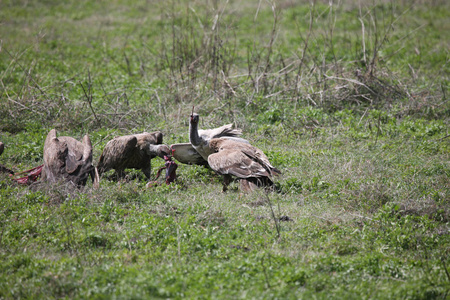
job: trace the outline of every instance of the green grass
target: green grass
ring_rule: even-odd
[[[167,144],[187,141],[188,117],[194,105],[201,118],[201,129],[235,122],[252,144],[262,149],[283,175],[276,179],[278,193],[241,194],[235,182],[228,193],[222,193],[222,179],[207,168],[179,164],[177,185],[147,188],[144,174],[129,169],[129,180],[116,182],[104,177],[98,190],[89,183],[83,190],[73,190],[62,184],[19,186],[0,173],[0,299],[73,298],[112,299],[174,298],[363,299],[447,299],[450,288],[450,158],[448,83],[449,6],[445,1],[425,2],[381,1],[359,7],[357,0],[339,4],[279,1],[273,11],[269,2],[238,1],[234,2],[116,1],[106,3],[91,1],[1,1],[0,5],[0,139],[6,146],[0,162],[18,172],[41,164],[44,139],[51,128],[78,139],[89,132],[97,161],[105,144],[116,135],[161,129]],[[163,160],[153,159],[153,171],[163,165]]]

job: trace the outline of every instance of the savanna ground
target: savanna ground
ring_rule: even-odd
[[[92,137],[95,162],[107,141],[117,135],[162,129],[167,144],[188,141],[188,117],[194,105],[201,118],[201,129],[232,123],[243,130],[245,138],[264,151],[283,175],[276,179],[277,193],[240,194],[235,182],[229,192],[221,193],[221,178],[206,168],[179,164],[177,184],[146,189],[143,173],[131,169],[126,181],[115,182],[105,175],[97,191],[90,182],[83,190],[74,190],[63,184],[49,186],[41,182],[22,187],[0,174],[0,299],[52,298],[139,299],[145,298],[422,299],[448,299],[450,286],[450,234],[449,143],[450,106],[448,101],[450,9],[449,1],[119,1],[55,1],[0,1],[0,138],[7,146],[0,162],[18,172],[41,164],[44,139],[49,130],[56,127],[59,134],[81,138],[86,132]],[[153,162],[153,172],[164,163],[156,157]]]

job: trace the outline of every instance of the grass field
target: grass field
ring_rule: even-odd
[[[0,299],[79,298],[108,299],[183,298],[218,299],[447,299],[450,294],[450,105],[448,99],[450,47],[450,4],[446,1],[137,1],[124,0],[102,1],[0,1],[0,140],[6,144],[0,163],[18,172],[42,164],[43,141],[53,127],[61,134],[79,138],[88,133],[93,143],[95,163],[107,141],[118,135],[161,130],[166,144],[188,142],[188,118],[194,105],[201,118],[200,128],[210,128],[233,122],[244,131],[243,137],[265,152],[274,166],[284,173],[275,180],[279,192],[242,194],[234,182],[227,193],[222,193],[222,178],[207,168],[179,164],[177,184],[147,189],[143,173],[128,169],[127,181],[112,181],[112,171],[103,177],[98,190],[90,183],[82,190],[39,182],[26,186],[18,185],[5,174],[0,175]],[[165,162],[155,157],[152,175]]]

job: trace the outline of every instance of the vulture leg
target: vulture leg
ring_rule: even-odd
[[[257,178],[251,177],[249,178],[241,179],[240,182],[241,189],[246,192],[251,192],[257,190],[258,188],[265,187],[267,191],[274,190],[275,188],[273,181],[271,180],[267,177],[263,177]]]
[[[146,176],[147,180],[150,180],[151,168],[152,167],[147,167],[149,168],[145,168],[141,169],[145,176]]]
[[[232,176],[228,174],[224,174],[223,177],[224,178],[223,183],[223,192],[226,192],[228,190],[228,186],[232,181]]]
[[[95,188],[99,188],[99,182],[100,180],[98,171],[96,167],[94,167],[89,173],[91,177],[94,189]]]
[[[125,174],[124,169],[116,169],[115,171],[117,179],[119,180],[125,178]]]
[[[257,190],[257,189],[259,185],[255,183],[250,180],[246,179],[241,179],[240,182],[240,188],[243,192],[248,193],[246,192],[251,192]]]

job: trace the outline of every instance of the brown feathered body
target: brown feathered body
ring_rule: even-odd
[[[92,163],[92,145],[88,135],[84,135],[82,143],[71,137],[66,136],[56,137],[56,129],[52,129],[47,136],[44,146],[44,165],[42,173],[42,181],[55,182],[63,179],[78,186],[83,186],[85,185],[89,175],[90,175],[94,183],[98,183],[97,177],[95,175],[95,169]]]
[[[273,186],[272,177],[281,174],[279,170],[272,166],[267,157],[261,150],[249,144],[228,139],[218,138],[209,141],[209,146],[213,154],[208,156],[208,162],[210,167],[219,174],[224,175],[224,192],[231,181],[231,175],[240,178],[241,188],[244,192],[252,191],[261,186]]]
[[[170,153],[169,147],[162,144],[163,138],[163,134],[157,130],[157,132],[129,135],[116,137],[108,142],[105,147],[99,160],[97,167],[99,175],[112,169],[114,169],[120,178],[124,175],[124,170],[129,168],[140,169],[148,179],[150,179],[151,169],[151,159],[157,156],[162,158]]]

